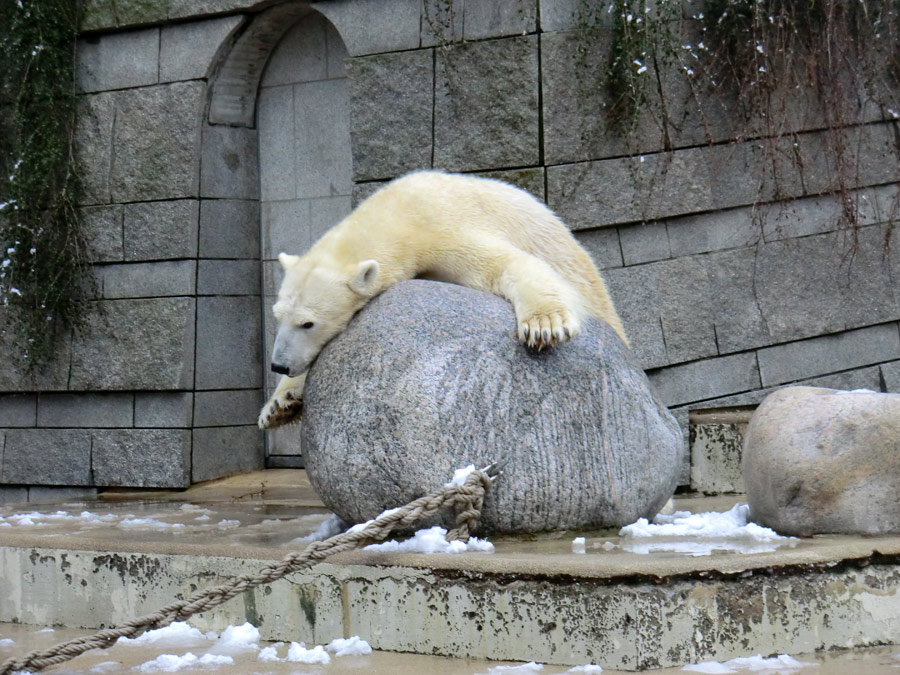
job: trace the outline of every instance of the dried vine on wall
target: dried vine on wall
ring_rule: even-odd
[[[0,116],[0,274],[0,304],[7,319],[1,328],[15,331],[22,356],[33,367],[50,361],[61,338],[82,322],[85,294],[90,282],[76,205],[78,185],[73,154],[76,101],[74,86],[74,55],[81,3],[71,0],[2,0],[0,8]]]
[[[796,183],[807,193],[804,174],[811,171],[800,132],[818,132],[816,152],[822,156],[827,183],[808,192],[839,195],[845,224],[859,225],[861,206],[856,193],[866,152],[861,128],[868,123],[900,118],[900,0],[715,0],[687,5],[680,0],[593,2],[583,0],[580,11],[583,33],[611,41],[605,71],[589,79],[606,94],[605,133],[622,133],[644,144],[647,118],[660,133],[657,146],[665,150],[702,143],[757,141],[763,151],[762,176],[755,176],[760,191],[758,203],[797,196]],[[690,119],[702,129],[703,138],[691,138],[685,130]],[[895,200],[890,219],[896,220],[897,204]]]

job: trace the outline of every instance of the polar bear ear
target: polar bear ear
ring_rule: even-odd
[[[286,270],[294,266],[299,262],[300,258],[299,256],[287,254],[283,252],[280,252],[278,258],[278,259],[283,269]]]
[[[363,296],[370,296],[374,294],[377,280],[380,268],[379,263],[375,260],[367,260],[359,263],[356,272],[349,282],[350,289]]]

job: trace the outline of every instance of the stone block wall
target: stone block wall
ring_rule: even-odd
[[[626,139],[605,127],[603,87],[579,75],[580,69],[604,64],[611,43],[605,26],[584,30],[582,0],[324,0],[320,2],[227,0],[145,2],[90,0],[78,51],[78,160],[85,187],[80,211],[89,235],[97,289],[86,329],[64,344],[54,365],[33,376],[24,371],[21,347],[0,333],[0,347],[12,357],[0,365],[0,480],[4,493],[40,497],[45,486],[178,485],[263,466],[264,438],[254,427],[256,413],[273,380],[265,367],[274,329],[268,311],[280,278],[275,257],[280,250],[301,254],[326,229],[386,181],[417,168],[438,168],[503,178],[543,199],[566,221],[602,269],[637,353],[661,395],[687,429],[689,410],[756,404],[775,387],[796,382],[900,392],[900,255],[895,214],[898,178],[897,123],[884,111],[863,105],[846,138],[862,152],[853,192],[861,206],[859,228],[844,228],[826,156],[820,119],[801,97],[789,100],[796,120],[795,153],[803,161],[779,166],[778,186],[759,142],[734,143],[734,119],[713,106],[674,129],[666,153],[651,119],[639,118],[636,138]],[[268,438],[270,465],[295,466],[302,462],[294,437]],[[686,450],[683,483],[690,481]]]

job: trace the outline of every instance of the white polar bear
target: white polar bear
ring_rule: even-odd
[[[278,427],[299,417],[307,369],[327,342],[344,329],[354,314],[375,296],[398,281],[419,277],[451,282],[494,293],[509,300],[515,309],[519,340],[537,350],[560,343],[578,334],[584,318],[595,315],[608,323],[627,345],[625,331],[604,283],[590,257],[562,222],[542,203],[523,190],[497,180],[423,170],[395,180],[372,195],[324,235],[304,256],[278,255],[285,274],[273,311],[279,326],[273,349],[272,370],[285,375],[258,417],[261,429]]]

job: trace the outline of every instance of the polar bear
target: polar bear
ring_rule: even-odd
[[[394,180],[365,200],[346,218],[323,235],[304,256],[279,254],[284,276],[273,311],[279,325],[273,349],[271,370],[284,375],[259,416],[259,428],[270,429],[297,419],[307,370],[325,344],[346,327],[352,316],[371,299],[396,282],[417,277],[451,282],[494,293],[509,300],[515,309],[519,341],[538,351],[576,337],[585,318],[593,315],[607,322],[627,345],[625,331],[602,278],[587,252],[580,246],[567,228],[546,206],[525,191],[497,180],[435,171],[419,171]]]

